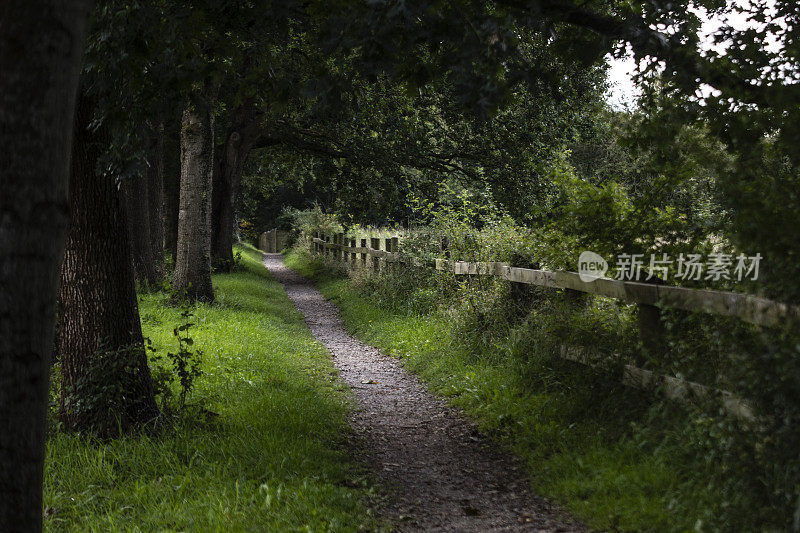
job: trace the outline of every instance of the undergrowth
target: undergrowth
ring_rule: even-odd
[[[180,411],[157,433],[141,433],[104,442],[76,434],[53,434],[48,441],[44,490],[46,530],[59,531],[351,531],[381,527],[366,505],[374,495],[364,468],[348,458],[346,416],[350,406],[346,392],[339,386],[327,352],[314,340],[285,293],[260,264],[261,253],[251,248],[241,248],[242,262],[238,272],[213,276],[217,299],[212,305],[200,304],[188,310],[170,306],[168,292],[141,294],[139,303],[144,332],[165,363],[182,367],[184,384],[191,375],[191,388],[172,383],[175,395],[192,408]]]
[[[789,529],[797,498],[796,459],[792,454],[794,434],[781,435],[780,447],[771,441],[771,428],[751,428],[723,415],[717,398],[686,405],[619,385],[620,360],[606,357],[614,353],[638,354],[638,365],[713,383],[718,372],[728,372],[728,388],[747,394],[751,375],[777,359],[764,356],[762,364],[746,358],[747,353],[758,353],[759,343],[742,348],[756,338],[748,328],[717,319],[698,320],[686,314],[666,313],[669,349],[677,356],[672,360],[642,352],[636,338],[636,309],[603,298],[583,299],[552,289],[530,288],[514,292],[507,283],[488,277],[461,280],[426,269],[386,269],[379,276],[362,269],[346,275],[339,265],[304,252],[298,247],[286,260],[291,267],[316,280],[322,292],[339,305],[346,325],[356,336],[400,358],[408,368],[420,374],[431,388],[465,410],[483,429],[527,462],[536,492],[556,500],[595,529],[632,531],[752,531]],[[580,345],[591,354],[603,355],[592,369],[558,357],[561,344]],[[764,385],[762,397],[776,388]]]

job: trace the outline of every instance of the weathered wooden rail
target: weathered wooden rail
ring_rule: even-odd
[[[792,327],[800,318],[800,308],[752,295],[732,292],[689,288],[601,278],[586,283],[575,271],[552,271],[515,267],[501,262],[468,262],[439,259],[427,262],[403,257],[398,253],[398,237],[378,238],[345,239],[344,234],[327,235],[316,232],[312,239],[312,251],[357,266],[379,270],[389,263],[405,262],[417,267],[429,267],[459,275],[478,276],[494,276],[515,283],[560,289],[612,298],[639,306],[639,333],[643,346],[656,351],[662,342],[663,331],[660,316],[660,308],[669,308],[734,317],[751,324],[771,328]],[[675,399],[690,399],[695,396],[721,395],[723,405],[729,413],[741,419],[753,420],[752,410],[745,402],[726,391],[716,390],[701,384],[657,373],[626,364],[623,377],[624,384],[644,389],[659,388],[668,397]],[[591,358],[586,351],[574,346],[562,346],[560,357],[591,366]]]

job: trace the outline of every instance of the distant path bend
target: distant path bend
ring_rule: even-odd
[[[265,254],[265,266],[284,287],[289,297],[303,315],[313,335],[329,350],[344,382],[354,391],[359,407],[350,421],[364,445],[368,460],[390,492],[388,501],[381,510],[403,531],[584,531],[584,527],[569,518],[545,500],[530,493],[527,481],[513,458],[501,453],[453,408],[426,391],[415,376],[405,371],[396,360],[363,343],[346,332],[335,305],[324,298],[311,282],[285,266],[281,254]]]

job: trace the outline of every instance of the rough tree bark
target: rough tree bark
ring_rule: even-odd
[[[156,267],[150,233],[152,213],[150,211],[148,184],[150,176],[146,175],[124,180],[121,185],[121,194],[123,201],[123,211],[127,219],[127,236],[135,279],[140,283],[150,287],[156,286],[160,280]]]
[[[4,0],[0,5],[0,147],[0,273],[0,532],[36,532],[42,529],[42,485],[45,443],[45,424],[58,276],[68,221],[67,189],[73,112],[87,25],[90,2],[83,0]]]
[[[174,129],[170,128],[164,137],[164,149],[163,153],[164,171],[163,188],[164,222],[164,243],[165,251],[171,255],[173,262],[177,254],[177,246],[180,176],[180,146],[179,129],[176,125]]]
[[[153,128],[153,143],[151,147],[148,165],[147,182],[150,219],[150,236],[152,253],[157,273],[160,275],[163,270],[164,234],[163,198],[164,192],[163,178],[164,174],[164,124],[160,122]]]
[[[70,429],[95,431],[103,435],[113,435],[117,432],[154,419],[158,414],[144,348],[128,242],[126,223],[114,177],[97,173],[97,162],[108,142],[103,127],[92,131],[87,129],[93,114],[86,97],[80,97],[77,105],[70,180],[70,210],[71,220],[61,272],[57,350],[61,360],[62,374],[61,420]]]
[[[199,91],[184,111],[181,132],[181,173],[177,247],[173,288],[179,296],[185,295],[190,300],[212,301],[214,297],[211,276],[211,200],[214,142],[214,115],[218,86],[210,81]]]
[[[233,262],[232,250],[234,226],[234,209],[244,166],[248,155],[259,136],[262,115],[255,107],[253,99],[249,98],[234,110],[231,124],[227,132],[219,163],[215,167],[213,182],[212,223],[212,261],[216,269],[229,272]]]

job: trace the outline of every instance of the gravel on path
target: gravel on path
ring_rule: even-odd
[[[368,462],[389,494],[379,510],[402,531],[585,531],[584,527],[544,499],[531,494],[529,483],[515,458],[500,451],[455,409],[427,391],[415,376],[402,368],[398,361],[348,334],[333,303],[325,299],[312,282],[285,266],[281,254],[265,254],[264,265],[284,287],[289,297],[303,315],[312,333],[330,352],[343,380],[353,391],[358,407],[352,417],[351,423]]]

